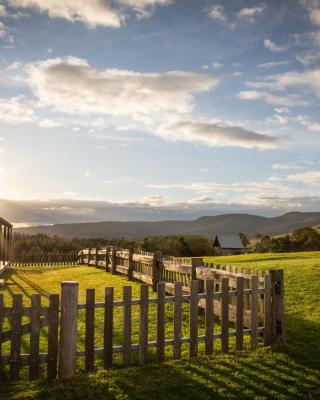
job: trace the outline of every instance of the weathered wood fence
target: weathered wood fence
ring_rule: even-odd
[[[249,329],[254,322],[254,328],[263,324],[268,328],[261,330],[265,338],[265,344],[271,344],[274,350],[283,348],[285,338],[284,321],[284,295],[283,270],[270,270],[267,274],[263,271],[253,271],[247,268],[238,268],[233,266],[205,263],[202,258],[192,258],[187,259],[164,256],[159,252],[152,253],[143,251],[119,250],[115,247],[83,249],[79,253],[79,263],[104,269],[113,274],[119,273],[127,276],[129,280],[134,279],[152,286],[155,292],[159,282],[164,282],[165,292],[169,294],[175,294],[175,283],[179,281],[182,285],[182,291],[183,295],[189,295],[191,281],[197,280],[200,293],[204,292],[204,282],[211,279],[214,283],[214,291],[223,293],[223,282],[227,282],[228,288],[233,294],[228,301],[228,320],[237,324],[238,313],[243,314],[244,326]],[[243,281],[243,291],[253,291],[254,296],[258,301],[253,301],[249,296],[245,296],[243,310],[238,307],[237,293],[242,292],[242,288],[237,286],[240,277]],[[218,299],[214,299],[214,315],[223,320],[222,302]],[[199,307],[206,309],[207,303],[202,298],[199,302]]]
[[[27,254],[12,254],[10,265],[16,267],[24,265],[76,265],[78,262],[78,254],[75,252],[71,252],[69,253],[49,253]]]
[[[58,378],[62,380],[71,378],[75,373],[76,357],[84,357],[85,367],[89,371],[95,367],[96,355],[102,355],[105,369],[112,368],[116,355],[121,355],[122,365],[127,366],[132,363],[134,354],[138,354],[139,363],[144,364],[150,359],[150,350],[155,349],[156,359],[160,362],[165,359],[166,349],[171,347],[173,358],[181,358],[182,346],[188,346],[190,357],[198,356],[200,342],[204,342],[204,352],[210,356],[216,348],[228,353],[230,346],[230,338],[234,338],[236,351],[244,347],[244,336],[249,335],[250,346],[253,350],[261,343],[277,351],[282,349],[284,344],[284,285],[283,270],[271,270],[265,274],[250,274],[249,270],[236,270],[229,267],[206,265],[198,257],[190,263],[169,257],[162,257],[160,253],[141,253],[107,248],[81,251],[79,262],[105,269],[107,272],[124,274],[130,279],[137,279],[147,284],[140,285],[140,298],[132,300],[132,286],[123,286],[123,300],[115,300],[112,286],[105,289],[104,301],[96,302],[96,289],[86,289],[86,303],[78,303],[78,282],[61,282],[61,296],[54,294],[49,295],[49,304],[43,307],[40,293],[32,295],[30,308],[23,306],[23,294],[13,294],[11,306],[4,305],[4,295],[0,293],[0,362],[2,366],[9,365],[9,379],[14,380],[19,379],[21,366],[28,365],[30,379],[38,379],[41,364],[46,364],[48,380]],[[167,329],[166,303],[173,303],[171,328]],[[84,348],[79,348],[79,323],[85,323]],[[97,333],[97,314],[103,312],[103,331]],[[26,342],[25,334],[30,338],[26,353],[22,354],[22,341]],[[42,338],[41,348],[43,348],[43,328],[46,339],[45,352],[40,352],[40,338]],[[150,328],[156,324],[155,338],[150,339]],[[133,320],[133,309],[138,310],[138,323]],[[156,292],[155,297],[149,296],[150,285]],[[201,315],[204,311],[204,325],[200,327]],[[122,314],[121,324],[114,316]],[[96,347],[97,337],[102,346]],[[183,328],[188,323],[187,333]],[[9,341],[11,346],[2,346]],[[155,306],[155,313],[149,312]],[[133,335],[133,330],[138,331],[137,335]]]

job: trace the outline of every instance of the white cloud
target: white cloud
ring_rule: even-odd
[[[282,125],[286,125],[287,124],[289,119],[288,116],[283,115],[279,114],[274,114],[273,117],[268,120],[269,122],[278,124]]]
[[[294,95],[289,95],[285,96],[281,95],[275,95],[271,93],[264,91],[252,90],[247,91],[242,91],[238,93],[238,97],[243,100],[260,100],[265,102],[269,104],[272,104],[280,106],[304,106],[308,105],[308,102],[299,98],[298,96]]]
[[[40,128],[41,127],[46,128],[51,128],[61,126],[61,123],[58,122],[47,118],[42,118],[44,119],[40,119],[38,124]]]
[[[209,10],[208,15],[213,19],[218,20],[224,22],[226,22],[228,19],[225,13],[224,9],[222,5],[213,5]]]
[[[261,82],[253,83],[255,82],[250,82],[249,85],[255,87],[267,87],[272,89],[283,90],[290,87],[299,87],[307,89],[315,94],[320,97],[320,68],[316,68],[314,69],[307,70],[300,72],[296,72],[294,71],[281,74],[277,74],[268,76]]]
[[[271,68],[277,66],[287,65],[292,62],[288,60],[284,60],[282,61],[277,61],[262,63],[257,65],[257,67],[262,68]]]
[[[285,47],[281,46],[278,45],[269,39],[264,39],[264,47],[269,50],[273,52],[281,52],[285,51]]]
[[[7,12],[6,13],[6,9],[4,5],[0,4],[0,17],[1,17],[5,16]]]
[[[275,112],[280,114],[284,114],[289,112],[289,109],[286,107],[277,107],[276,109],[275,107]]]
[[[72,22],[81,21],[89,27],[94,28],[98,26],[111,27],[118,28],[124,23],[126,16],[126,10],[133,10],[140,16],[149,16],[156,6],[162,6],[170,4],[172,0],[115,0],[114,2],[99,0],[91,0],[89,1],[83,0],[7,0],[12,7],[32,9],[43,13],[47,13],[49,17],[54,18],[56,17],[63,18]]]
[[[320,171],[308,171],[306,172],[300,173],[293,175],[292,175],[287,178],[291,181],[307,184],[308,185],[317,187],[320,186]]]
[[[221,68],[223,65],[223,64],[217,62],[213,62],[212,64],[212,68],[217,69]]]
[[[280,141],[276,138],[265,134],[261,134],[238,126],[229,126],[222,123],[216,123],[192,121],[183,121],[171,126],[159,128],[157,132],[160,136],[170,140],[179,141],[196,142],[203,143],[209,146],[223,147],[226,146],[235,146],[245,148],[253,148],[272,149],[278,147]]]
[[[238,16],[241,18],[250,18],[250,19],[258,14],[260,14],[264,11],[265,7],[265,4],[261,4],[254,7],[247,7],[243,8],[239,11]]]
[[[314,24],[318,26],[320,26],[320,1],[318,0],[300,0],[300,1],[302,4],[307,10],[309,14],[310,21]]]
[[[296,117],[295,116],[294,120],[304,126],[308,128],[307,129],[311,131],[320,133],[320,122],[316,122],[305,116],[300,115]]]
[[[42,106],[52,108],[56,111],[64,113],[84,115],[96,114],[109,115],[117,117],[126,116],[141,122],[148,122],[153,123],[156,117],[163,119],[166,114],[187,114],[193,109],[193,94],[199,92],[205,92],[215,87],[219,82],[218,78],[210,75],[183,71],[171,71],[164,73],[142,73],[126,70],[112,69],[98,70],[92,67],[83,59],[68,57],[64,59],[58,58],[39,62],[29,65],[27,81]]]
[[[288,170],[300,169],[304,168],[296,164],[292,163],[276,163],[272,165],[272,169],[275,170]]]
[[[11,44],[15,43],[14,42],[14,37],[10,32],[9,28],[2,22],[0,20],[0,39],[1,39]]]
[[[308,52],[296,55],[296,59],[302,64],[305,66],[308,66],[316,63],[320,61],[320,55],[318,51],[311,51],[309,52]]]
[[[35,120],[35,116],[34,113],[33,108],[30,103],[20,96],[21,97],[13,97],[8,99],[4,98],[0,98],[0,120],[12,124],[16,124],[24,122],[31,122]]]

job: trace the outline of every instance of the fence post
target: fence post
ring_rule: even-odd
[[[133,264],[133,250],[131,249],[129,250],[128,259],[128,274],[127,276],[128,280],[132,280]]]
[[[78,282],[72,281],[61,282],[61,309],[60,330],[59,353],[59,361],[58,376],[60,380],[64,380],[72,378],[75,373],[76,352],[77,330],[77,316],[78,294]]]
[[[114,247],[112,247],[111,264],[111,273],[114,274],[116,273],[116,248]]]
[[[159,251],[157,251],[153,253],[152,273],[152,288],[154,292],[156,292],[158,283],[161,279],[161,272],[162,264],[161,266],[162,260],[162,253]]]
[[[109,250],[107,246],[106,248],[105,263],[105,271],[108,272],[109,270]]]
[[[95,252],[95,266],[97,267],[99,266],[98,262],[99,256],[98,258],[99,254],[99,249],[100,248],[96,247]]]
[[[193,280],[197,280],[196,268],[199,267],[203,266],[203,258],[192,258],[191,261],[192,272],[191,273],[191,281]],[[199,282],[199,291],[200,293],[204,292],[204,281],[202,280],[200,281]]]
[[[88,266],[90,266],[90,259],[91,253],[90,255],[91,251],[91,248],[88,248]]]
[[[272,338],[271,349],[275,351],[280,351],[283,349],[285,342],[284,312],[284,271],[279,269],[275,270],[270,270],[269,272],[271,276],[272,290],[272,306],[271,310],[272,328]]]

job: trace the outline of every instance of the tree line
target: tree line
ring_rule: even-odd
[[[121,248],[136,249],[152,252],[156,251],[160,251],[164,254],[169,255],[186,257],[206,255],[213,255],[213,250],[212,241],[200,235],[178,235],[156,236],[148,236],[141,240],[115,239],[103,239],[93,238],[87,239],[75,238],[69,239],[58,236],[51,237],[44,234],[27,235],[18,233],[13,234],[13,254],[20,257],[27,256],[33,256],[43,254],[58,254],[75,253],[84,248],[90,248],[110,246],[116,246]]]
[[[259,240],[256,244],[251,250],[252,252],[259,253],[276,252],[274,253],[289,252],[314,251],[320,251],[320,233],[314,228],[310,227],[306,227],[295,230],[292,234],[278,237],[273,237],[258,235]]]
[[[84,248],[90,248],[110,246],[116,246],[121,248],[136,249],[152,252],[156,251],[160,251],[164,254],[179,257],[207,256],[214,255],[212,239],[208,239],[201,235],[174,235],[148,236],[140,240],[133,241],[124,238],[120,239],[109,239],[93,238],[87,239],[75,238],[69,239],[59,236],[50,236],[43,234],[27,235],[18,233],[14,233],[13,238],[13,255],[19,256],[19,258],[26,256],[34,256],[42,254],[62,254],[77,253]],[[246,247],[246,252],[259,253],[274,252],[278,253],[283,252],[315,251],[320,250],[320,233],[314,228],[307,227],[295,230],[292,234],[279,237],[274,237],[255,235],[260,240],[251,246],[246,236],[242,232],[240,235],[242,241]]]

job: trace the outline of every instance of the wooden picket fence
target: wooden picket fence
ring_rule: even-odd
[[[182,357],[182,346],[187,346],[190,358],[198,355],[200,344],[204,342],[204,353],[210,355],[217,350],[227,353],[230,349],[230,338],[235,338],[235,350],[242,350],[244,346],[244,336],[248,335],[251,349],[255,349],[259,345],[271,346],[274,351],[282,350],[284,343],[284,283],[283,270],[271,270],[264,275],[250,274],[246,271],[204,264],[198,257],[190,263],[169,257],[162,257],[160,253],[146,254],[111,248],[80,251],[79,262],[105,269],[109,272],[124,274],[130,279],[138,279],[145,283],[140,286],[140,298],[132,299],[132,286],[124,286],[122,300],[114,299],[114,288],[106,287],[103,301],[97,302],[95,289],[86,289],[86,303],[78,303],[79,282],[61,282],[61,295],[50,293],[48,305],[43,306],[41,294],[31,295],[31,306],[24,307],[22,294],[12,294],[12,305],[4,305],[4,296],[0,293],[0,365],[8,367],[9,380],[19,379],[22,366],[28,366],[29,379],[37,379],[42,371],[41,365],[46,364],[48,381],[57,378],[62,380],[71,378],[75,374],[77,357],[84,357],[86,371],[94,370],[97,356],[103,357],[104,368],[111,368],[120,354],[123,367],[132,364],[137,354],[141,365],[152,360],[151,353],[154,349],[157,362],[165,360],[167,349],[172,348],[172,358]],[[79,348],[79,325],[84,322],[85,335],[84,348]],[[96,330],[97,317],[103,314],[102,331]],[[172,314],[168,320],[166,303],[172,303]],[[22,355],[22,341],[26,344],[28,337],[27,353]],[[150,330],[156,324],[155,336],[150,339]],[[138,323],[134,322],[134,310],[138,310]],[[150,285],[155,291],[155,297],[149,295]],[[166,330],[171,316],[173,326]],[[121,314],[121,324],[114,316]],[[96,348],[97,339],[103,344]],[[187,320],[188,326],[187,333],[184,328]],[[2,346],[9,341],[11,346]],[[152,314],[150,310],[155,308],[156,312]],[[45,336],[47,344],[42,343]],[[44,353],[39,350],[45,348]]]
[[[10,262],[10,265],[14,267],[24,266],[48,265],[46,266],[55,265],[76,265],[78,262],[78,255],[75,251],[70,253],[50,253],[28,254],[12,254]]]

